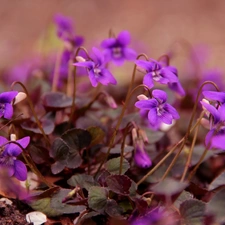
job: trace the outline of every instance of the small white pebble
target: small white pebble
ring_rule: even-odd
[[[40,225],[46,222],[47,220],[47,219],[46,215],[41,212],[37,211],[33,211],[35,212],[31,212],[27,214],[26,215],[26,221],[30,223],[33,223],[33,225]]]

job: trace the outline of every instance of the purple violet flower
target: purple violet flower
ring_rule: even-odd
[[[90,81],[93,87],[96,87],[98,83],[99,82],[103,84],[103,85],[107,85],[110,83],[116,85],[117,83],[116,79],[113,76],[108,70],[107,68],[106,70],[105,63],[106,63],[103,55],[98,49],[94,47],[92,50],[95,56],[95,59],[85,60],[82,58],[85,61],[82,61],[72,64],[79,67],[84,67],[87,69]]]
[[[137,166],[141,168],[149,168],[152,164],[152,162],[148,154],[145,149],[144,144],[144,139],[143,134],[139,129],[133,128],[132,133],[133,144],[135,149],[134,157],[134,161]]]
[[[123,64],[125,60],[135,60],[135,59],[137,55],[135,51],[134,50],[127,47],[129,45],[130,41],[130,35],[128,31],[121,31],[116,38],[114,37],[103,40],[101,44],[101,47],[104,48],[104,53],[107,62],[111,60],[117,65],[121,65]]]
[[[15,98],[18,93],[17,91],[12,91],[8,92],[4,92],[0,94],[0,118],[3,117],[7,119],[11,119],[13,115],[13,107],[11,103],[14,98]]]
[[[72,19],[71,19],[60,14],[57,14],[54,19],[55,23],[57,26],[57,36],[64,41],[67,41],[71,43],[72,45],[77,47],[82,45],[83,41],[84,41],[83,37],[79,36],[75,36],[73,27],[73,23]]]
[[[22,181],[26,180],[27,176],[27,169],[25,165],[22,161],[16,159],[17,156],[21,154],[22,150],[17,144],[12,143],[6,144],[9,141],[5,138],[0,136],[0,146],[4,145],[3,147],[3,151],[0,156],[0,165],[8,169],[9,175],[10,176],[15,176],[18,180]],[[28,145],[30,141],[30,137],[25,137],[16,141],[18,143],[24,148],[26,148]]]
[[[161,90],[153,90],[152,95],[154,96],[150,99],[148,99],[137,101],[135,104],[136,107],[142,109],[140,110],[145,110],[149,111],[148,114],[148,119],[152,128],[157,129],[158,129],[161,123],[170,124],[172,124],[173,119],[177,119],[176,120],[180,118],[178,113],[175,108],[170,105],[171,104],[166,103],[167,99],[167,93]]]
[[[152,162],[149,156],[143,147],[142,149],[141,146],[137,145],[136,145],[134,157],[135,164],[139,167],[144,168],[149,168],[152,164]]]
[[[154,86],[153,80],[154,81],[158,82],[162,84],[167,84],[170,89],[176,92],[182,96],[184,96],[185,92],[180,83],[178,77],[176,68],[172,66],[167,66],[164,64],[155,60],[151,59],[151,61],[140,60],[136,60],[135,63],[139,68],[139,69],[143,70],[147,73],[146,74],[143,79],[143,84],[144,84],[150,88]]]
[[[207,134],[205,138],[205,143],[207,147],[210,143],[210,148],[218,148],[223,149],[225,150],[225,108],[225,104],[221,105],[218,109],[214,107],[214,106],[203,101],[201,101],[202,106],[211,114],[213,118],[210,118],[210,130]]]

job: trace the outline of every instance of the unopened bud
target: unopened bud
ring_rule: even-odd
[[[137,96],[138,100],[148,100],[148,97],[142,94]]]
[[[112,96],[108,95],[107,95],[105,99],[107,104],[112,108],[115,109],[117,108],[117,105],[115,101]]]
[[[10,140],[12,141],[16,141],[16,134],[10,134]]]
[[[85,58],[84,58],[81,56],[76,56],[76,61],[79,62],[85,62],[86,61]]]
[[[14,105],[22,101],[23,100],[27,97],[26,93],[23,92],[19,92],[15,98],[14,103]]]

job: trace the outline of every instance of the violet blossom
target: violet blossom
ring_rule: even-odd
[[[0,166],[5,168],[8,170],[9,176],[15,176],[18,180],[22,181],[26,180],[27,176],[27,169],[24,163],[16,158],[18,156],[22,153],[22,149],[16,144],[15,143],[11,143],[7,144],[7,142],[10,142],[5,138],[0,136],[0,145],[2,149],[1,151],[2,151],[0,155]],[[30,137],[25,137],[16,141],[19,144],[24,148],[26,148],[28,145],[30,141]]]
[[[91,83],[93,87],[96,87],[98,83],[102,83],[103,85],[107,85],[111,83],[111,84],[116,85],[117,83],[116,79],[113,76],[105,66],[106,62],[104,56],[98,49],[94,47],[92,50],[95,56],[95,59],[93,59],[85,60],[85,59],[81,57],[77,57],[77,59],[83,59],[79,62],[72,64],[79,67],[85,67],[87,70],[89,77]]]
[[[152,59],[150,61],[140,60],[136,60],[135,63],[138,67],[140,69],[145,71],[143,72],[147,72],[143,79],[143,84],[144,84],[150,88],[152,88],[154,85],[153,81],[159,82],[161,84],[166,84],[172,90],[183,96],[185,95],[185,92],[179,81],[176,68],[172,66],[167,66],[162,63]]]
[[[57,26],[57,33],[58,37],[64,41],[70,42],[73,45],[71,46],[77,47],[82,45],[84,38],[80,36],[75,36],[73,27],[73,23],[71,19],[60,14],[59,14],[57,15],[56,15],[54,19],[55,19],[55,23]]]
[[[106,58],[106,61],[110,61],[111,60],[117,65],[121,65],[123,64],[125,60],[135,60],[137,54],[136,53],[133,49],[126,47],[129,45],[130,41],[130,35],[128,31],[123,31],[119,33],[117,37],[113,37],[103,40],[101,44],[101,47],[104,48],[104,52],[103,52]]]
[[[16,91],[12,91],[8,92],[4,92],[0,94],[0,118],[3,117],[7,119],[11,119],[13,115],[13,108],[12,103],[13,99],[17,96],[18,92]]]
[[[206,146],[209,146],[209,148],[218,148],[223,149],[225,150],[225,109],[225,104],[222,105],[218,107],[218,109],[212,105],[204,101],[201,101],[201,103],[204,109],[208,111],[212,117],[211,119],[209,115],[210,123],[210,130],[207,134],[205,138],[205,142]]]
[[[142,136],[140,131],[135,128],[133,128],[132,131],[132,135],[133,143],[135,150],[134,157],[134,161],[137,166],[143,168],[149,168],[152,164],[152,162],[148,154],[145,149],[144,144],[143,134]]]
[[[150,124],[152,128],[157,129],[160,127],[161,123],[170,124],[172,124],[174,118],[176,120],[180,118],[178,113],[175,108],[165,101],[167,101],[167,93],[161,90],[153,90],[152,94],[152,98],[148,99],[146,96],[146,99],[140,100],[135,103],[135,106],[140,109],[146,111],[148,111],[148,119]]]

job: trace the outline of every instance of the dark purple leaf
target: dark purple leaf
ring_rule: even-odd
[[[128,176],[124,175],[110,175],[112,176],[108,176],[106,180],[106,183],[108,187],[108,189],[118,194],[124,195],[128,195],[130,194],[130,190],[129,192],[132,183],[130,178]]]
[[[67,96],[66,94],[59,92],[46,92],[42,97],[42,103],[44,107],[48,110],[59,110],[67,107],[71,107],[72,103],[72,98]]]

